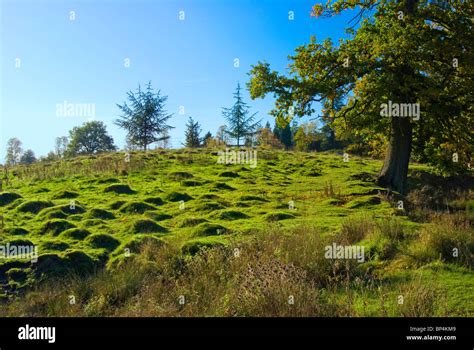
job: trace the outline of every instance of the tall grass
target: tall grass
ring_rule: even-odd
[[[258,233],[244,242],[236,242],[227,247],[206,248],[194,255],[184,255],[176,248],[170,245],[161,246],[145,244],[140,254],[114,269],[100,271],[86,278],[73,278],[41,285],[21,299],[7,303],[0,310],[0,315],[41,316],[357,316],[364,315],[366,311],[357,308],[355,301],[366,293],[377,294],[377,285],[383,285],[382,281],[369,274],[362,265],[354,262],[325,259],[324,246],[334,241],[339,243],[352,242],[363,237],[360,232],[355,233],[354,228],[365,229],[374,227],[360,222],[356,225],[348,223],[343,234],[323,238],[316,229],[311,227],[300,227],[284,232],[276,226],[269,227],[267,231]],[[420,288],[408,287],[406,293],[407,306],[389,311],[393,315],[436,315],[437,303],[427,294],[419,295]],[[389,313],[383,305],[388,293],[393,293],[393,288],[384,287],[386,292],[379,295],[381,305],[376,315],[382,316]]]

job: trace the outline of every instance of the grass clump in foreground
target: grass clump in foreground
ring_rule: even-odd
[[[245,242],[232,242],[226,246],[203,242],[197,251],[189,246],[181,251],[172,245],[158,244],[148,241],[140,245],[138,254],[129,257],[119,267],[98,271],[85,278],[76,276],[42,284],[26,294],[24,299],[5,304],[0,315],[53,316],[191,316],[199,315],[218,316],[373,316],[425,316],[444,315],[447,311],[443,291],[421,274],[406,280],[372,275],[366,266],[354,266],[324,258],[324,246],[335,240],[341,242],[346,238],[342,236],[322,238],[316,228],[302,227],[286,232],[272,226],[266,231],[257,233]],[[82,271],[93,268],[93,262],[85,256],[76,256]],[[70,306],[67,295],[76,295],[77,304]],[[398,304],[400,294],[404,297],[404,303]]]

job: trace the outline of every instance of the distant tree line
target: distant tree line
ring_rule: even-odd
[[[299,125],[294,121],[283,126],[276,123],[272,129],[268,121],[263,128],[260,120],[256,120],[257,113],[250,113],[250,108],[243,100],[240,84],[238,84],[233,96],[234,104],[228,108],[222,108],[222,112],[226,125],[220,126],[214,137],[209,130],[201,137],[202,128],[200,123],[192,117],[188,118],[185,130],[185,138],[183,146],[189,148],[231,146],[260,147],[282,149],[296,149],[302,151],[317,151],[340,148],[344,145],[335,139],[334,132],[325,124],[319,131],[314,122],[304,123]],[[165,104],[168,96],[163,96],[160,91],[154,92],[150,81],[144,90],[139,86],[136,92],[131,91],[127,92],[127,102],[116,105],[122,113],[113,123],[127,132],[125,149],[147,151],[153,143],[165,149],[169,144],[169,131],[174,128],[168,124],[168,120],[173,116],[166,111]],[[105,123],[99,121],[89,121],[70,130],[68,136],[56,137],[54,150],[38,160],[49,161],[77,156],[117,151],[117,147],[112,137],[108,134]],[[10,138],[7,144],[6,165],[31,164],[37,161],[35,153],[30,149],[23,151],[22,142],[17,138]]]

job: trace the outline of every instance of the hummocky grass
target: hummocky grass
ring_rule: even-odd
[[[252,168],[240,164],[218,165],[216,152],[207,149],[187,150],[131,152],[132,162],[125,164],[121,153],[73,158],[74,168],[66,162],[52,162],[47,168],[40,163],[14,167],[9,173],[13,178],[0,194],[1,217],[0,243],[27,241],[38,247],[38,264],[14,258],[0,261],[0,301],[6,302],[0,309],[1,315],[191,315],[294,316],[299,315],[346,316],[459,315],[472,314],[473,307],[472,274],[472,192],[446,186],[449,213],[436,212],[443,195],[426,209],[425,179],[443,183],[430,167],[412,164],[412,173],[429,175],[416,177],[416,187],[406,200],[406,208],[402,211],[373,181],[381,165],[379,160],[353,158],[346,164],[338,154],[258,150],[258,167]],[[364,246],[364,262],[331,260],[324,257],[325,246],[333,244]],[[71,292],[83,297],[75,308],[63,303]],[[402,291],[409,299],[403,308],[398,305],[397,296]],[[418,288],[423,283],[440,298],[434,299]],[[176,303],[178,295],[185,295],[188,301],[183,308]],[[295,305],[288,307],[288,294],[295,296]],[[459,183],[473,184],[469,177]],[[168,279],[176,284],[159,284]],[[312,300],[307,305],[297,301]],[[159,302],[162,308],[152,308]],[[440,297],[449,290],[447,298]]]

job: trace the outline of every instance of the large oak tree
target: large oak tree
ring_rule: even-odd
[[[308,44],[296,48],[296,53],[292,56],[288,74],[282,74],[272,70],[267,62],[260,62],[252,68],[248,85],[252,98],[262,98],[270,92],[276,97],[275,109],[271,112],[280,124],[289,123],[294,116],[310,115],[315,112],[314,102],[323,103],[326,121],[340,134],[348,130],[368,138],[372,135],[379,134],[385,135],[389,141],[385,160],[378,178],[378,183],[402,193],[407,191],[408,166],[411,157],[436,165],[439,169],[454,172],[466,171],[470,161],[473,149],[474,56],[473,51],[473,3],[469,1],[428,1],[412,0],[398,1],[380,0],[346,1],[338,0],[322,5],[314,5],[312,14],[316,17],[336,15],[345,10],[354,9],[357,14],[355,18],[357,29],[349,28],[350,38],[334,44],[330,39],[320,43],[313,37]],[[381,116],[382,105],[392,102],[399,105],[420,104],[420,118],[393,116]],[[334,108],[334,101],[345,101],[343,108]]]

